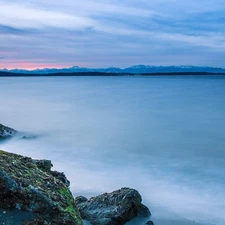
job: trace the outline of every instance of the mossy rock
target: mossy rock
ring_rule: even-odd
[[[13,224],[24,225],[36,225],[40,224],[49,225],[82,225],[82,222],[79,211],[76,206],[75,202],[68,186],[69,183],[64,174],[56,171],[51,171],[51,161],[45,160],[34,160],[30,158],[6,152],[0,150],[0,210],[4,210],[6,214],[15,210],[20,211],[18,218],[14,218],[15,221],[20,221]],[[28,213],[32,213],[30,222],[26,220],[21,221],[21,218]],[[0,223],[2,223],[9,218],[4,217],[0,218]]]

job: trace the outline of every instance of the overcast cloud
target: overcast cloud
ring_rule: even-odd
[[[213,0],[198,1],[190,0],[186,2],[177,0],[122,0],[104,0],[96,1],[84,0],[80,1],[68,0],[61,1],[45,0],[31,0],[27,1],[11,0],[0,0],[0,56],[0,68],[6,68],[67,67],[74,65],[92,67],[103,67],[114,66],[125,67],[136,64],[161,65],[203,65],[225,67],[225,0]]]

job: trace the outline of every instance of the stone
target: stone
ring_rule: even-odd
[[[77,205],[78,205],[87,201],[89,200],[85,197],[83,196],[79,196],[75,198],[75,201]]]
[[[153,221],[150,220],[146,222],[145,225],[154,225]]]
[[[150,216],[150,212],[148,208],[142,204],[142,200],[141,196],[137,190],[129,188],[122,188],[118,190],[111,193],[105,193],[96,197],[93,197],[88,200],[82,196],[76,197],[75,201],[80,211],[82,218],[89,221],[93,225],[122,225],[136,217],[141,216],[148,217]]]

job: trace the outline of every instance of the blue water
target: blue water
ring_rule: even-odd
[[[225,99],[225,76],[196,76],[184,77],[180,76],[168,77],[127,77],[66,77],[0,78],[0,122],[21,131],[39,135],[38,139],[24,140],[17,138],[0,144],[1,149],[37,158],[51,159],[55,169],[65,172],[71,182],[71,189],[74,195],[84,195],[88,197],[125,186],[136,188],[142,194],[144,202],[151,210],[154,218],[174,216],[208,224],[225,224]]]

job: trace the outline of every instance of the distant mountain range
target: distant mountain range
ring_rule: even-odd
[[[33,70],[15,69],[11,70],[5,69],[1,69],[0,72],[6,73],[27,74],[44,74],[56,74],[61,73],[59,74],[82,73],[86,73],[90,72],[99,73],[121,74],[119,73],[126,74],[134,74],[165,73],[180,73],[178,72],[185,73],[203,72],[210,73],[225,73],[225,68],[206,67],[188,66],[158,66],[140,65],[137,65],[122,69],[114,67],[104,68],[88,68],[75,66],[70,68],[60,68],[62,69],[53,68],[37,69]]]

